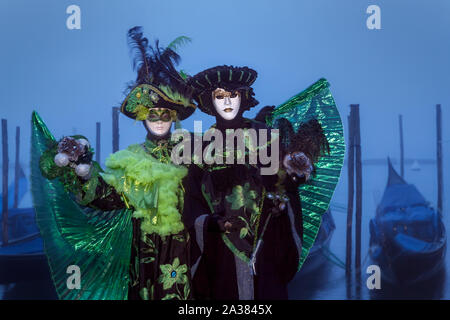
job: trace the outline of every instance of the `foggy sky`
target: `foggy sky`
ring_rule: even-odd
[[[86,135],[91,141],[95,142],[95,121],[102,121],[102,160],[111,152],[111,107],[121,104],[126,83],[134,78],[126,42],[126,31],[133,26],[142,25],[145,33],[150,39],[159,38],[163,47],[179,35],[189,36],[194,41],[181,49],[181,68],[192,75],[207,68],[222,64],[245,65],[255,69],[259,75],[253,87],[260,105],[245,116],[254,116],[259,107],[280,104],[322,77],[327,78],[345,124],[351,103],[360,103],[361,109],[362,150],[363,159],[371,158],[398,157],[398,114],[403,114],[406,158],[435,158],[435,103],[442,103],[445,141],[450,140],[448,125],[450,118],[450,2],[446,0],[421,1],[403,0],[389,1],[337,0],[229,0],[225,1],[201,0],[127,1],[1,0],[0,5],[0,86],[1,98],[0,117],[8,119],[10,150],[10,159],[14,158],[13,136],[17,125],[22,127],[22,162],[28,162],[31,111],[37,110],[57,139],[75,132]],[[143,141],[145,134],[144,126],[120,115],[120,147]],[[66,25],[66,8],[72,4],[81,6],[81,30],[67,30]],[[368,30],[366,26],[366,9],[371,3],[381,7],[381,30]],[[185,128],[192,129],[194,120],[204,120],[203,128],[207,129],[215,120],[211,117],[198,112],[182,123]],[[444,142],[444,156],[449,157],[450,141]]]

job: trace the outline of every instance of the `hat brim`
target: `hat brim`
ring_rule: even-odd
[[[170,98],[166,95],[158,88],[154,86],[147,84],[141,84],[132,90],[127,96],[120,107],[120,111],[129,118],[136,119],[137,115],[134,111],[127,107],[130,100],[133,100],[136,98],[132,96],[137,94],[135,89],[139,88],[148,90],[148,95],[157,95],[156,99],[152,101],[151,105],[145,105],[143,106],[149,109],[152,108],[164,108],[177,111],[177,120],[183,120],[189,117],[195,111],[196,107],[195,103],[183,104],[182,102],[174,100]],[[132,103],[136,103],[134,100]]]

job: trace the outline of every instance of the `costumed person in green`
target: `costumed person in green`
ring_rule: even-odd
[[[153,47],[143,35],[140,26],[128,31],[129,46],[134,55],[133,64],[138,75],[121,107],[121,112],[127,116],[143,123],[148,133],[144,143],[132,145],[109,156],[104,172],[92,158],[93,151],[85,137],[79,136],[65,137],[57,143],[35,111],[33,115],[33,135],[32,188],[38,223],[44,243],[56,290],[60,299],[142,299],[146,300],[191,299],[191,286],[189,264],[189,236],[182,221],[183,195],[182,179],[187,175],[187,168],[173,164],[170,160],[172,146],[170,129],[173,122],[185,119],[194,112],[195,106],[190,99],[191,89],[187,86],[185,73],[175,71],[174,64],[179,62],[180,56],[173,50],[189,38],[179,37],[166,48],[160,48],[157,41]],[[79,271],[80,278],[72,283],[68,280],[67,268]]]
[[[271,156],[282,164],[276,173],[262,174],[263,162],[259,161],[255,164],[249,161],[253,152],[259,154],[269,145],[261,141],[250,143],[245,138],[244,162],[226,163],[222,161],[190,166],[187,181],[188,187],[185,196],[184,222],[193,237],[191,258],[194,294],[194,299],[287,299],[287,285],[304,261],[316,237],[321,221],[321,216],[327,209],[339,177],[345,150],[341,120],[325,79],[320,80],[307,89],[278,107],[264,107],[255,119],[247,119],[242,116],[243,112],[257,105],[252,86],[257,76],[257,72],[247,67],[219,66],[201,72],[190,79],[189,83],[195,90],[194,97],[202,111],[217,118],[213,128],[225,136],[230,129],[248,131],[275,128],[279,130],[279,139],[268,138],[269,144],[280,143],[280,152]],[[214,152],[214,159],[227,158],[229,150],[225,150],[223,156],[217,148]],[[203,146],[203,154],[209,154],[208,147]],[[239,158],[237,147],[233,151]]]

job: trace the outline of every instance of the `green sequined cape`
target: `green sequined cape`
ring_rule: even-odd
[[[327,210],[340,176],[345,154],[345,143],[341,118],[332,95],[329,89],[329,84],[326,79],[322,78],[303,91],[282,104],[275,108],[270,119],[267,120],[270,127],[278,118],[285,118],[289,120],[295,131],[303,124],[312,119],[317,119],[321,125],[330,147],[330,153],[322,156],[315,164],[316,174],[310,178],[307,182],[299,187],[299,193],[302,205],[303,221],[303,238],[302,253],[299,265],[300,270],[315,240],[320,227],[322,216]]]
[[[127,299],[129,273],[130,251],[132,232],[131,216],[133,211],[129,209],[104,211],[81,206],[74,201],[59,180],[49,180],[41,175],[39,163],[40,157],[50,144],[54,144],[55,139],[37,113],[32,112],[31,163],[31,185],[34,205],[36,212],[36,221],[39,226],[56,291],[60,299],[75,300],[99,299],[118,300]],[[77,266],[81,273],[80,278],[81,282],[80,289],[69,289],[71,272],[69,266]]]
[[[62,182],[58,179],[49,180],[41,174],[42,165],[41,156],[56,144],[55,140],[37,113],[33,111],[32,120],[32,191],[37,223],[40,229],[55,288],[60,299],[98,299],[117,300],[127,299],[128,295],[130,255],[133,231],[132,217],[142,218],[142,234],[156,234],[162,237],[173,235],[177,239],[184,228],[178,208],[182,207],[181,180],[186,174],[186,169],[168,164],[164,157],[155,158],[146,152],[158,153],[157,147],[147,151],[145,145],[133,145],[110,156],[107,160],[107,172],[97,172],[95,178],[99,175],[121,195],[128,208],[105,211],[83,206],[85,201],[80,201],[80,194],[75,194],[77,201],[70,194],[79,189]],[[81,271],[80,288],[70,289],[67,284],[70,276],[67,271],[70,266],[76,266]]]

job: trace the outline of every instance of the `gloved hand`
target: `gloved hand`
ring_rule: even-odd
[[[283,182],[283,184],[287,194],[289,195],[298,193],[298,189],[300,185],[306,182],[306,177],[304,176],[300,177],[295,174],[291,175],[287,174]]]
[[[269,192],[266,197],[270,200],[269,204],[270,208],[270,213],[271,213],[273,217],[278,217],[285,212],[286,212],[287,208],[287,204],[289,200],[289,197],[285,194],[281,194],[277,193]]]

